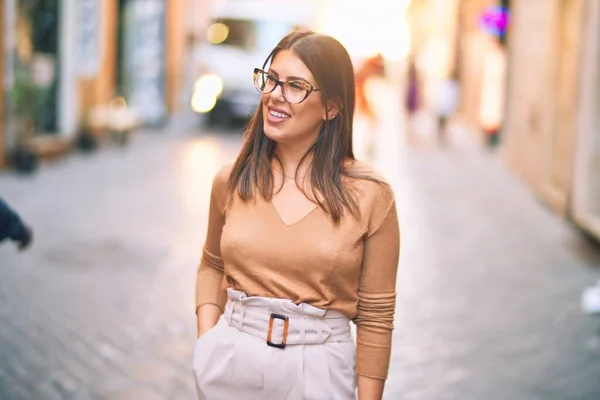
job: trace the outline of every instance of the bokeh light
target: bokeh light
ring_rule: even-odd
[[[211,43],[215,44],[219,44],[225,41],[229,34],[229,27],[225,24],[217,22],[210,26],[207,31],[207,40]]]

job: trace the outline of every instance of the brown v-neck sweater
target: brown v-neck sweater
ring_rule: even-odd
[[[347,181],[348,185],[356,191],[360,214],[358,218],[346,213],[337,226],[321,208],[315,209],[292,225],[283,224],[275,206],[258,195],[252,201],[244,202],[237,196],[229,203],[226,187],[232,165],[222,167],[214,178],[211,197],[207,236],[197,276],[196,307],[209,302],[223,308],[227,298],[225,289],[230,286],[251,296],[259,296],[290,299],[296,304],[304,302],[319,308],[340,311],[349,317],[357,326],[357,373],[367,377],[386,379],[389,365],[396,293],[395,289],[399,252],[399,226],[393,192],[388,186],[365,180]],[[375,175],[366,164],[354,161],[353,168]]]

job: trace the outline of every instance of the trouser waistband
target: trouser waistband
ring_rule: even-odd
[[[260,297],[248,297],[245,293],[231,289],[227,289],[229,299],[225,307],[224,316],[230,326],[255,337],[266,341],[269,346],[283,348],[288,345],[309,344],[319,344],[330,342],[352,340],[349,318],[340,312],[323,310],[304,303],[294,304],[291,300]]]

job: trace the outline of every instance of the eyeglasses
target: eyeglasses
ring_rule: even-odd
[[[294,80],[284,82],[279,80],[273,75],[258,68],[254,69],[253,77],[255,86],[260,93],[265,94],[273,92],[277,86],[281,86],[283,95],[287,102],[294,104],[302,103],[313,91],[320,91],[321,89],[313,87],[310,83],[304,81]]]

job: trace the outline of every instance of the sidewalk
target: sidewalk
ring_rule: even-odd
[[[571,399],[590,400],[600,398],[600,335],[597,328],[600,320],[580,312],[580,292],[600,279],[600,248],[587,242],[580,234],[536,201],[531,192],[512,175],[499,159],[474,143],[460,126],[454,126],[448,146],[439,146],[434,135],[426,135],[419,146],[412,148],[406,145],[400,114],[390,112],[378,139],[379,157],[377,165],[391,181],[396,191],[402,234],[401,259],[398,280],[398,305],[390,378],[386,390],[386,399],[461,399],[524,399]]]
[[[11,243],[5,243],[0,250],[0,399],[98,399],[115,400],[192,399],[195,393],[191,369],[191,354],[196,333],[193,305],[195,274],[206,232],[206,216],[212,178],[219,167],[232,157],[239,145],[239,137],[181,136],[154,132],[137,138],[127,148],[108,148],[91,155],[76,154],[42,169],[34,176],[23,178],[10,174],[0,175],[1,193],[35,229],[35,243],[26,253],[17,253]]]

